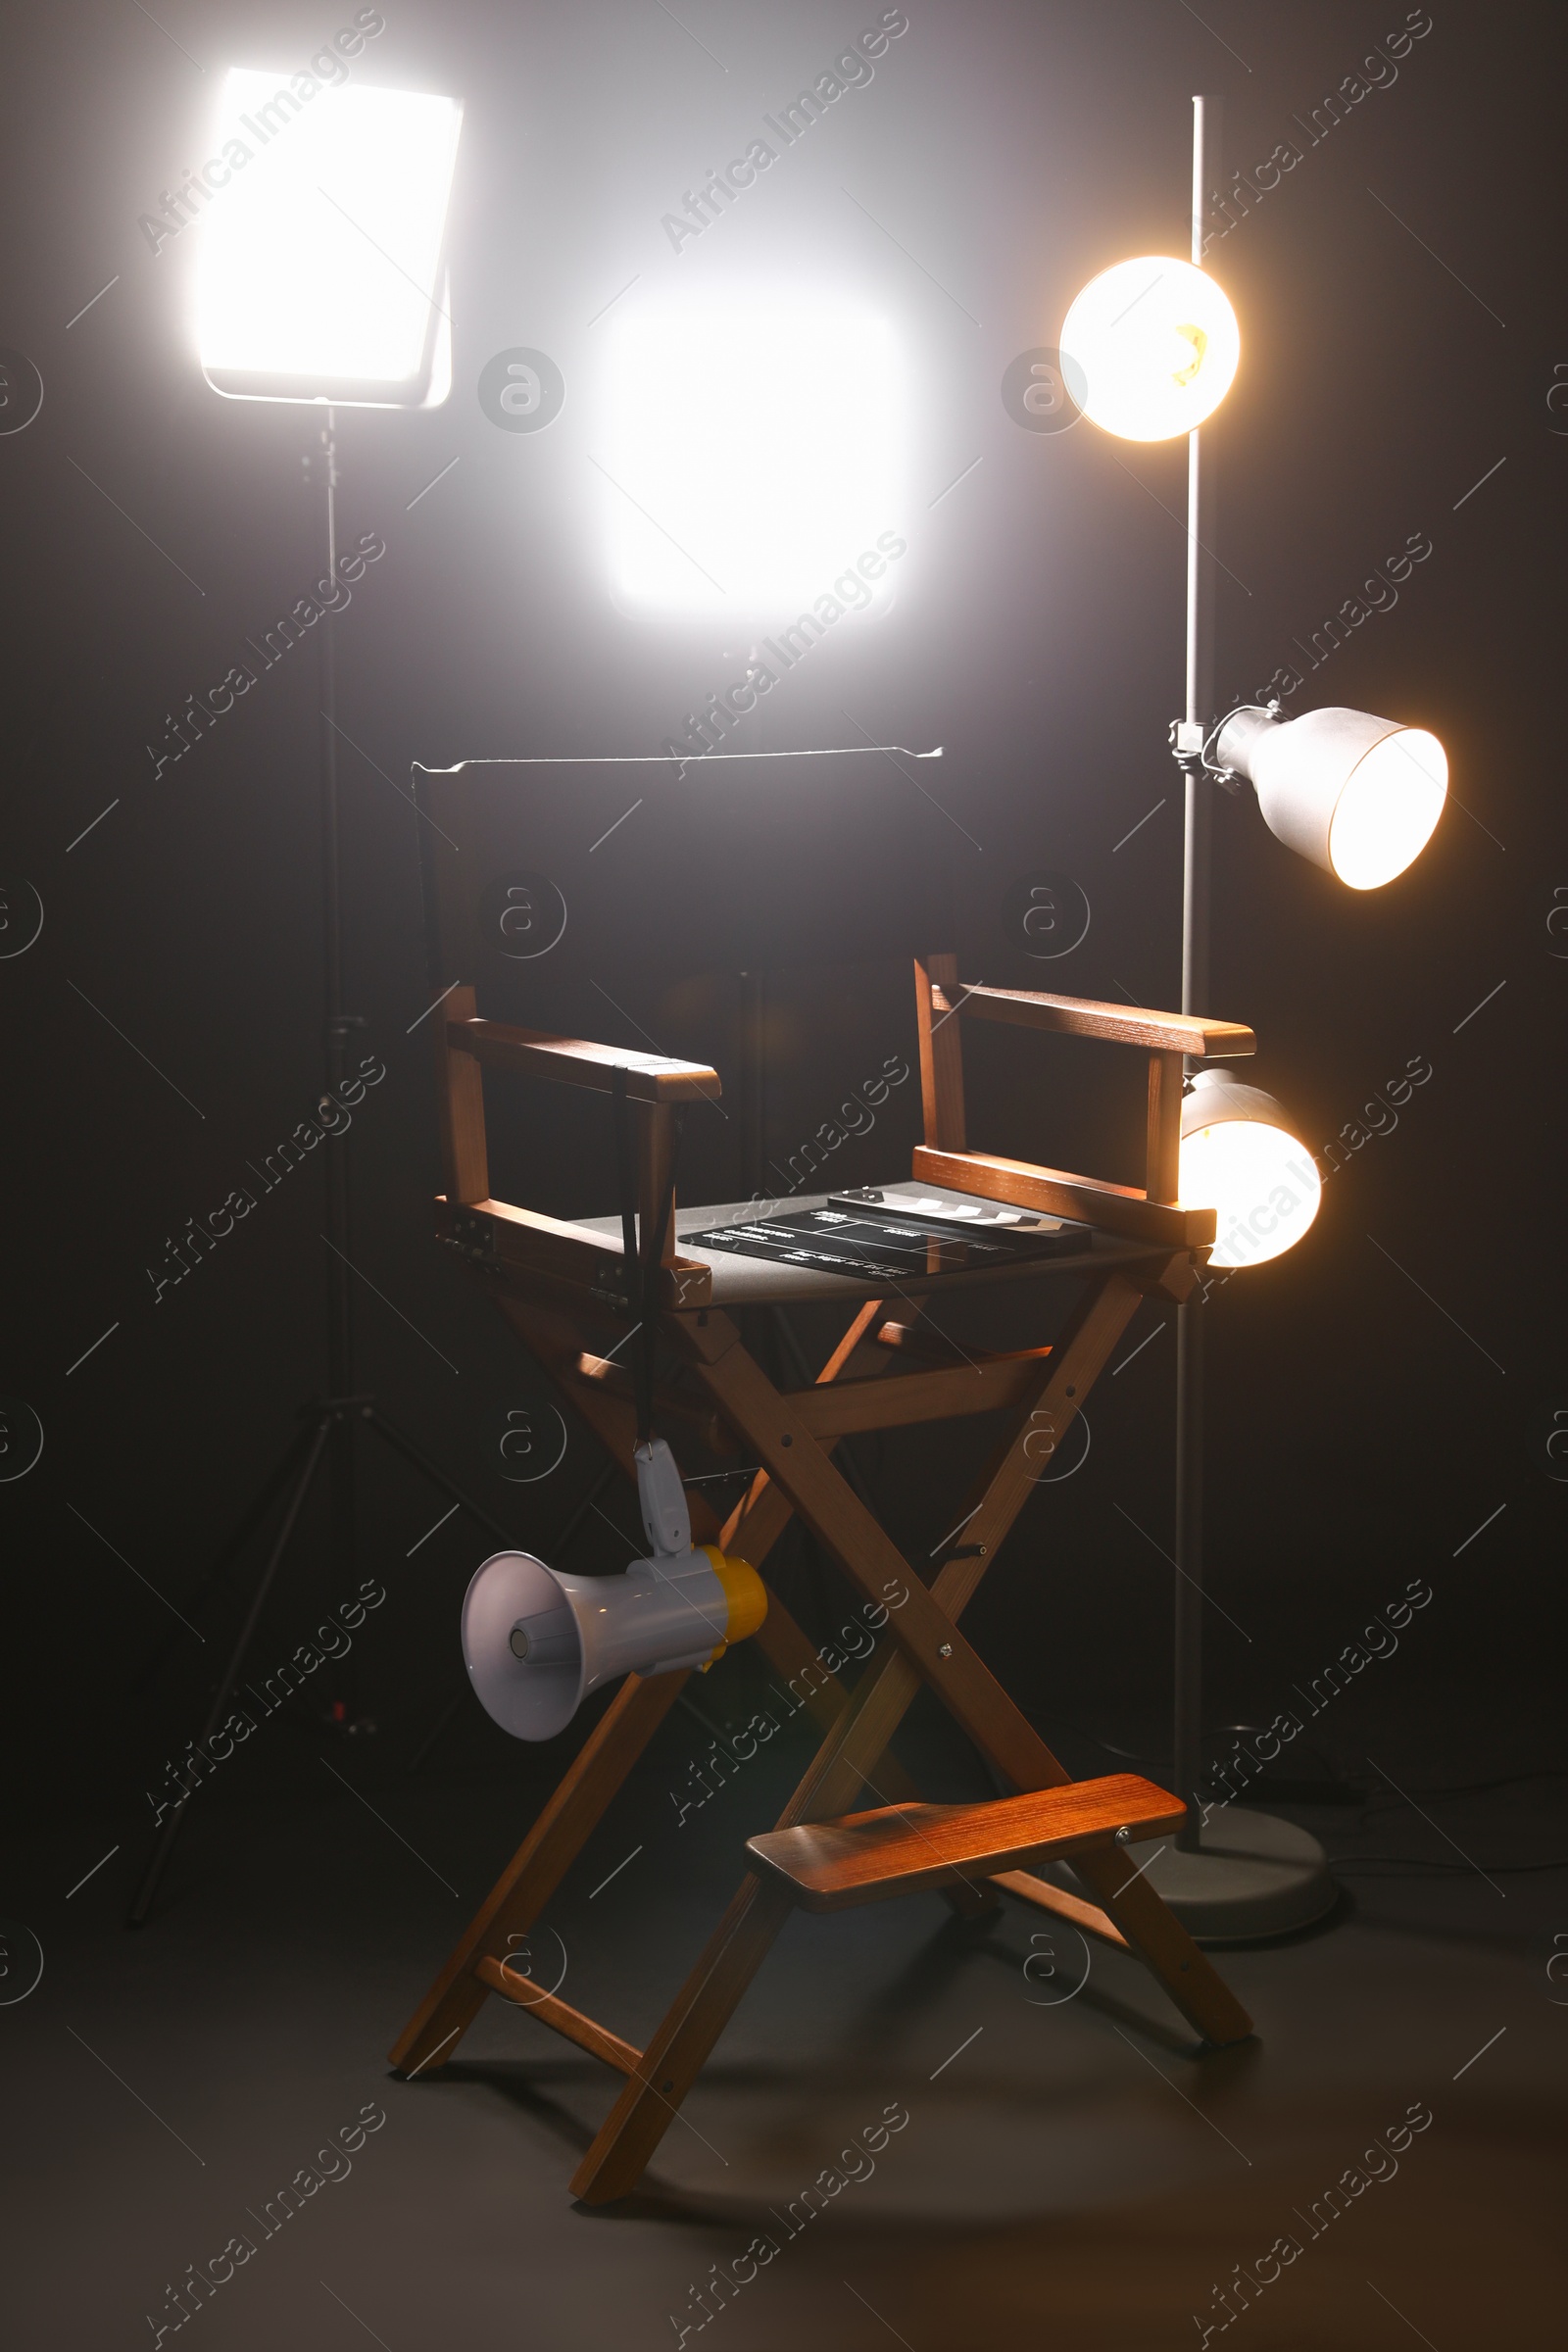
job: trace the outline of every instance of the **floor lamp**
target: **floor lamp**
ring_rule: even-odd
[[[1191,262],[1146,256],[1104,270],[1075,299],[1060,332],[1061,377],[1089,419],[1117,436],[1150,442],[1187,434],[1189,456],[1185,714],[1171,726],[1171,748],[1184,776],[1182,1011],[1208,1012],[1209,852],[1212,789],[1251,783],[1267,825],[1287,845],[1357,890],[1379,887],[1406,868],[1430,839],[1446,798],[1446,764],[1442,747],[1430,733],[1347,709],[1324,709],[1286,720],[1279,703],[1241,707],[1213,723],[1214,466],[1200,427],[1226,394],[1240,360],[1240,333],[1228,299],[1201,268],[1206,205],[1219,176],[1220,102],[1194,97]],[[1150,1880],[1200,1940],[1254,1939],[1299,1928],[1324,1914],[1337,1897],[1322,1846],[1302,1829],[1256,1810],[1202,1812],[1203,1310],[1200,1297],[1177,1310],[1174,1787],[1191,1807],[1185,1828],[1147,1864]],[[1181,1198],[1185,1206],[1214,1205],[1217,1217],[1214,1266],[1253,1265],[1295,1244],[1313,1221],[1321,1184],[1310,1153],[1272,1096],[1190,1061],[1182,1120]]]
[[[324,952],[324,1098],[344,1086],[351,1038],[365,1024],[345,1008],[333,613],[348,567],[337,541],[336,413],[339,407],[414,409],[440,405],[451,385],[450,311],[442,249],[462,111],[452,99],[352,84],[345,60],[326,52],[311,62],[318,72],[289,77],[236,68],[225,76],[211,164],[180,192],[199,228],[194,339],[206,382],[224,398],[305,405],[321,422],[306,456],[307,476],[322,495],[321,600],[309,624],[319,631],[320,802]],[[328,1469],[334,1552],[347,1562],[355,1555],[355,1430],[371,1429],[494,1538],[511,1538],[355,1386],[348,1162],[344,1141],[329,1136],[324,1152],[327,1262],[327,1390],[303,1407],[299,1430],[251,1501],[203,1587],[204,1593],[277,1508],[273,1538],[194,1747],[198,1766],[228,1715],[258,1622],[318,1470]],[[125,1924],[143,1925],[190,1804],[189,1790],[166,1810]]]

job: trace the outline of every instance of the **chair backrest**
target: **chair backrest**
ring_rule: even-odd
[[[470,982],[486,1018],[524,1019],[558,995],[592,982],[664,986],[689,976],[901,960],[953,940],[952,826],[925,792],[922,772],[940,776],[940,765],[869,751],[792,758],[716,759],[689,763],[467,763],[452,771],[417,774],[434,985]]]
[[[721,1105],[690,1110],[682,1152],[683,1197],[705,1201],[787,1193],[805,1172],[808,1141],[892,1065],[907,1074],[878,1117],[875,1145],[856,1140],[839,1157],[855,1182],[890,1170],[918,1132],[916,1027],[909,984],[910,957],[954,942],[952,826],[927,791],[942,792],[943,762],[873,752],[645,764],[470,762],[451,771],[416,772],[432,998],[456,982],[470,986],[482,1017],[708,1062],[721,1074]],[[489,1120],[499,1169],[526,1169],[527,1193],[560,1216],[607,1209],[603,1119],[551,1111],[530,1088],[526,1106],[498,1093]]]
[[[874,1016],[907,1041],[919,1069],[923,1142],[914,1152],[918,1180],[992,1194],[1180,1248],[1213,1240],[1213,1213],[1176,1207],[1183,1057],[1250,1054],[1250,1030],[1130,1007],[958,983],[955,939],[952,824],[906,756],[870,753],[660,763],[477,762],[418,775],[433,991],[462,989],[463,1018],[574,1039],[617,1038],[621,1049],[724,1067],[715,1037],[734,1037],[742,977],[784,974],[825,990],[811,1036],[808,1135],[817,1130],[834,1044],[860,1023],[880,989],[898,988]],[[1145,1186],[1114,1186],[975,1152],[967,1145],[959,1027],[975,1018],[1137,1047],[1149,1059]],[[729,1147],[706,1155],[732,1173],[703,1172],[700,1199],[772,1192],[771,1182],[735,1129]],[[590,1158],[574,1157],[552,1139],[545,1158],[578,1212]],[[773,1040],[755,1036],[751,1088],[759,1094]],[[467,1114],[485,1128],[477,1068],[469,1069]],[[762,1129],[743,1088],[742,1119]],[[911,960],[915,978],[912,1025],[907,991]]]

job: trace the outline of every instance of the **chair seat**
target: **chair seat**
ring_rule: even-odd
[[[1122,1828],[1141,1838],[1179,1828],[1186,1811],[1180,1800],[1138,1775],[1116,1775],[979,1803],[895,1805],[760,1835],[747,1841],[747,1853],[760,1871],[785,1882],[801,1907],[817,1912],[836,1911],[920,1888],[995,1874],[1030,1859],[1112,1843]]]
[[[826,1271],[766,1258],[700,1249],[688,1237],[716,1227],[752,1223],[760,1215],[757,1201],[750,1200],[703,1207],[676,1207],[676,1242],[682,1256],[710,1266],[712,1275],[711,1305],[722,1310],[749,1303],[785,1304],[812,1299],[847,1301],[889,1294],[889,1281]],[[1104,1272],[1116,1264],[1169,1257],[1170,1251],[1101,1231],[1086,1230],[1086,1247],[1079,1252],[1017,1262],[990,1270],[903,1277],[898,1287],[906,1298],[925,1297],[931,1290],[1037,1281],[1044,1277]],[[579,1230],[605,1235],[618,1245],[622,1226],[617,1216],[574,1219]],[[828,1193],[793,1196],[777,1204],[781,1214],[827,1206]]]

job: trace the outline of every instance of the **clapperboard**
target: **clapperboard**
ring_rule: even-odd
[[[864,1279],[896,1281],[990,1271],[1028,1260],[1081,1251],[1093,1238],[1087,1226],[1030,1210],[900,1185],[831,1194],[825,1206],[682,1235],[682,1246],[762,1258],[817,1271]]]

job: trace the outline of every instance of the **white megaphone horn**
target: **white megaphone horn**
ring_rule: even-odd
[[[692,1548],[686,1494],[665,1442],[654,1439],[635,1447],[639,1496],[653,1556],[630,1563],[623,1576],[584,1577],[550,1569],[531,1555],[511,1550],[491,1557],[473,1575],[463,1605],[462,1638],[466,1661],[479,1702],[505,1731],[523,1740],[544,1740],[564,1729],[591,1690],[629,1671],[645,1675],[707,1666],[763,1622],[766,1591],[753,1566],[708,1545]]]

